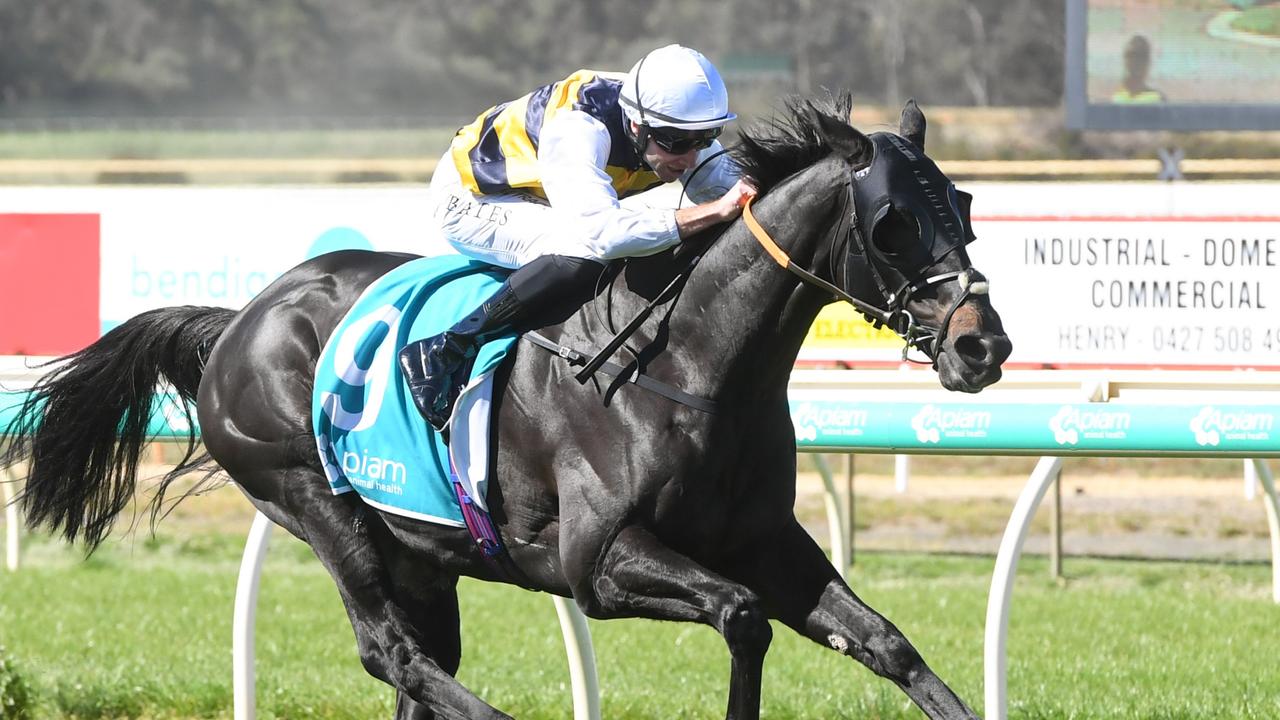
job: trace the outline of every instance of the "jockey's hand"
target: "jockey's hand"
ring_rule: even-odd
[[[722,221],[729,221],[738,217],[746,203],[757,195],[757,190],[753,182],[748,178],[743,177],[738,180],[732,188],[716,202],[720,204],[721,216]]]
[[[730,222],[739,217],[746,202],[757,194],[754,183],[748,179],[742,178],[727,192],[719,198],[695,206],[678,209],[675,214],[677,228],[682,239],[720,223]]]

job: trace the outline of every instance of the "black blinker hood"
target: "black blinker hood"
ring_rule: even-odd
[[[888,132],[879,132],[869,135],[875,150],[871,165],[855,173],[854,197],[861,231],[870,243],[873,236],[874,222],[883,219],[887,205],[914,213],[923,232],[932,226],[933,236],[925,235],[922,239],[927,245],[942,244],[944,249],[965,245],[973,239],[968,220],[969,197],[954,190],[954,186],[933,161],[910,141]]]
[[[879,132],[869,135],[874,151],[871,163],[854,174],[853,199],[856,212],[856,241],[851,243],[847,257],[846,278],[872,277],[891,304],[898,302],[894,295],[925,279],[924,274],[951,252],[958,252],[965,267],[969,263],[963,246],[975,239],[969,220],[970,195],[958,191],[937,166],[912,142],[890,132]],[[921,234],[906,247],[882,247],[876,244],[875,229],[894,209],[911,214]]]

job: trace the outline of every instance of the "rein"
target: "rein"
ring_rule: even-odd
[[[716,414],[717,404],[713,400],[693,395],[642,373],[637,365],[633,364],[625,367],[603,359],[597,363],[591,373],[579,382],[584,382],[596,372],[601,372],[660,395],[676,402],[709,414]],[[527,332],[521,338],[566,360],[570,366],[586,365],[589,359],[582,353],[566,346],[557,343],[535,332]],[[599,358],[599,354],[590,361],[595,363]],[[581,371],[574,377],[583,377]]]
[[[829,292],[836,297],[851,304],[862,313],[869,315],[883,323],[887,323],[891,318],[890,314],[860,300],[830,282],[826,281],[791,261],[790,257],[776,242],[757,220],[750,208],[755,198],[750,198],[744,206],[742,216],[751,233],[773,259],[785,269],[800,277],[805,283],[819,287]]]

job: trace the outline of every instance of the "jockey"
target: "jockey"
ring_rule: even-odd
[[[626,75],[582,70],[518,99],[489,109],[458,131],[434,173],[431,185],[433,216],[449,243],[463,255],[514,271],[495,294],[447,332],[408,344],[398,355],[414,401],[426,419],[438,430],[447,425],[455,398],[466,380],[454,377],[486,338],[511,331],[521,332],[564,321],[595,294],[605,264],[614,259],[655,254],[708,227],[735,219],[755,190],[724,153],[716,138],[735,115],[729,111],[727,90],[716,68],[699,52],[674,44],[647,53]],[[679,209],[650,207],[638,202],[620,200],[679,178],[694,206]]]

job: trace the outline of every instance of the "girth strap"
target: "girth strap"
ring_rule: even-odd
[[[628,368],[609,361],[604,361],[599,365],[598,370],[608,375],[621,378],[642,388],[684,405],[709,414],[715,414],[718,406],[714,401],[693,395],[641,373],[637,367]],[[521,337],[535,345],[551,352],[568,361],[571,366],[587,365],[587,357],[582,353],[554,342],[534,332],[527,332]]]

